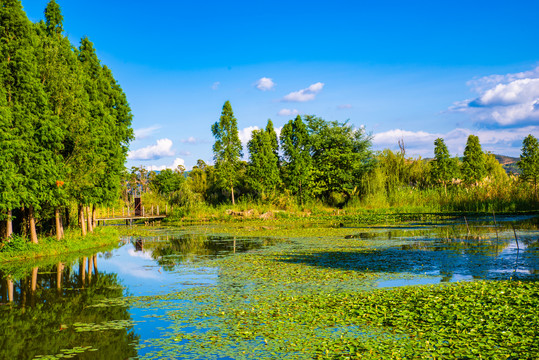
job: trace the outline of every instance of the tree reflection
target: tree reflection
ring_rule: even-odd
[[[120,285],[116,274],[97,273],[97,255],[80,259],[77,273],[72,266],[60,261],[56,261],[44,266],[36,266],[22,274],[19,273],[17,281],[4,271],[0,271],[0,299],[4,305],[0,307],[0,359],[31,359],[38,355],[53,355],[61,353],[61,349],[66,349],[90,345],[99,351],[78,354],[77,359],[124,359],[137,356],[137,352],[134,347],[138,342],[139,336],[135,334],[132,327],[112,330],[77,332],[73,323],[92,323],[97,324],[114,320],[131,320],[128,308],[119,306],[101,307],[89,307],[103,299],[123,297],[123,289]]]

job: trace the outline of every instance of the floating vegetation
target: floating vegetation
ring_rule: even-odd
[[[48,360],[67,359],[74,358],[78,355],[84,353],[88,351],[91,352],[99,350],[90,346],[78,346],[70,349],[61,349],[59,354],[51,355],[36,355],[33,359]]]
[[[92,323],[74,323],[73,326],[76,332],[98,331],[111,330],[122,330],[133,326],[137,322],[130,320],[112,320],[96,324]]]

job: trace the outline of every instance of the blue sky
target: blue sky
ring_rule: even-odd
[[[64,16],[64,28],[73,44],[78,45],[81,37],[88,36],[94,44],[103,63],[110,67],[126,93],[134,114],[133,126],[138,137],[132,144],[127,166],[143,166],[156,169],[184,164],[189,170],[199,158],[211,164],[213,138],[210,130],[211,124],[218,120],[224,102],[230,99],[243,141],[247,141],[251,130],[265,126],[269,117],[278,129],[297,114],[313,114],[328,120],[348,121],[356,127],[363,126],[374,135],[372,147],[398,149],[397,140],[404,139],[408,155],[432,157],[434,138],[443,137],[452,153],[462,155],[468,134],[478,134],[485,151],[518,156],[525,135],[539,136],[539,49],[537,45],[539,2],[535,1],[306,1],[193,2],[181,1],[76,1],[58,0]],[[22,0],[30,20],[41,20],[48,0]]]

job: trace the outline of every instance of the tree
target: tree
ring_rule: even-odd
[[[247,179],[251,187],[260,194],[265,195],[274,193],[280,181],[280,177],[278,163],[278,156],[275,150],[277,138],[270,119],[266,130],[253,130],[252,137],[247,146],[249,153],[249,162],[247,170]]]
[[[312,161],[310,151],[310,145],[309,134],[306,126],[299,115],[293,120],[291,120],[283,126],[280,138],[281,146],[283,153],[283,176],[287,188],[291,190],[293,194],[298,195],[301,203],[303,204],[305,188],[312,174]]]
[[[442,183],[446,190],[447,182],[452,180],[455,176],[456,170],[456,165],[454,159],[451,158],[447,147],[443,139],[438,137],[434,142],[435,147],[434,150],[435,159],[432,161],[431,174],[434,180]]]
[[[469,184],[480,182],[486,175],[485,158],[484,154],[481,147],[478,136],[473,135],[469,135],[466,146],[464,152],[463,162],[462,169],[462,173],[464,177],[464,181]]]
[[[238,134],[237,121],[234,116],[230,102],[226,101],[223,107],[220,120],[212,125],[211,130],[216,140],[213,147],[215,165],[219,182],[222,187],[230,189],[231,193],[232,204],[235,205],[234,188],[237,181],[237,173],[240,164],[240,160],[243,155],[242,150],[242,145]]]
[[[522,150],[520,157],[520,159],[517,163],[518,167],[521,169],[522,173],[520,176],[524,181],[531,181],[534,185],[534,190],[536,198],[537,196],[537,183],[539,176],[539,140],[530,134],[523,140]]]
[[[271,119],[268,119],[267,125],[266,128],[266,132],[268,135],[270,139],[272,151],[277,159],[278,164],[279,162],[279,153],[278,155],[279,150],[279,146],[278,137]]]
[[[363,176],[372,164],[371,137],[362,129],[355,129],[346,122],[341,123],[337,121],[328,122],[313,116],[307,116],[306,119],[310,135],[311,153],[313,160],[313,180],[316,185],[315,192],[319,193],[330,203],[334,205],[342,205],[350,199],[356,193]]]

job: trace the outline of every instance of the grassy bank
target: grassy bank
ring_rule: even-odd
[[[99,227],[85,237],[82,237],[79,233],[74,230],[70,230],[66,231],[65,237],[59,241],[54,237],[44,237],[39,239],[39,244],[32,244],[25,238],[14,236],[11,241],[0,244],[0,263],[20,261],[26,261],[31,259],[56,256],[62,254],[80,252],[89,249],[98,248],[106,246],[116,245],[119,240],[119,234],[118,230],[110,227]]]

